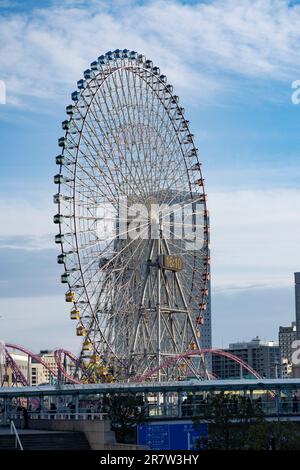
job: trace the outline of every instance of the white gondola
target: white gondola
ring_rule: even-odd
[[[61,147],[66,147],[67,145],[67,139],[66,137],[62,137],[58,139],[58,145]]]
[[[87,81],[87,79],[91,79],[94,74],[90,69],[86,69],[84,72],[84,77]]]
[[[74,106],[72,105],[68,105],[66,108],[66,114],[71,115],[73,114],[74,110]]]
[[[145,68],[150,69],[152,69],[153,66],[153,62],[150,60],[146,60],[144,64]]]
[[[61,174],[56,174],[54,177],[54,183],[57,184],[62,184],[65,180],[64,176]]]
[[[83,90],[86,86],[86,81],[82,79],[78,81],[77,82],[77,86],[79,90]]]
[[[195,171],[200,170],[201,166],[201,164],[202,163],[198,162],[194,164],[191,168],[192,171]],[[204,181],[203,179],[202,181]]]
[[[65,254],[59,254],[57,257],[57,263],[60,264],[64,264],[66,260],[66,258],[67,258]]]
[[[71,95],[71,99],[76,102],[77,101],[80,99],[80,92],[78,91],[74,91]]]
[[[61,200],[61,195],[59,193],[55,193],[57,194],[53,195],[53,200],[54,204],[59,204]]]
[[[136,51],[131,51],[130,54],[130,59],[137,59],[137,55],[138,55]]]
[[[70,126],[70,121],[68,120],[66,120],[62,122],[62,129],[64,130],[68,130]]]
[[[59,214],[55,214],[53,218],[53,220],[55,224],[59,224],[63,222],[63,215]]]
[[[55,161],[57,165],[71,165],[75,162],[73,162],[65,157],[66,156],[61,154],[56,156]]]
[[[61,283],[68,283],[70,276],[70,274],[68,273],[63,273],[61,276]]]
[[[102,55],[98,57],[98,63],[101,65],[105,65],[106,61],[106,59],[104,55]]]
[[[99,65],[98,61],[95,61],[90,64],[91,70],[95,71],[99,70]]]
[[[58,244],[62,243],[64,240],[64,235],[62,234],[56,234],[55,237],[55,243]]]

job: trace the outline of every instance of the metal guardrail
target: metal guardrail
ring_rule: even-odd
[[[90,412],[78,413],[56,412],[37,412],[33,411],[28,413],[28,418],[31,420],[43,419],[44,420],[100,420],[104,420],[108,414],[104,413],[96,413]],[[12,419],[23,419],[23,414],[18,412],[10,415]]]
[[[180,404],[147,404],[144,409],[145,415],[151,418],[157,418],[168,417],[173,418],[180,417],[203,417],[206,415],[207,407],[207,403],[187,403],[183,402]],[[256,411],[261,410],[266,417],[283,416],[298,416],[300,419],[300,402],[296,403],[291,400],[283,401],[278,401],[274,400],[264,401],[249,403],[249,408],[256,406]],[[234,408],[234,404],[227,404],[228,408]]]
[[[207,409],[207,403],[197,402],[190,403],[183,401],[183,402],[159,404],[155,403],[145,403],[141,407],[145,417],[150,419],[177,418],[205,417]],[[38,419],[51,420],[104,420],[108,418],[107,412],[96,412],[81,408],[77,413],[73,411],[62,410],[28,411],[28,418],[34,420]],[[292,399],[285,400],[281,400],[274,398],[274,399],[249,402],[249,406],[262,411],[266,417],[289,416],[300,417],[300,401],[295,403]],[[23,413],[12,410],[8,414],[9,419],[23,419]],[[234,407],[233,403],[227,403],[228,408]]]
[[[19,450],[24,450],[18,434],[18,432],[16,428],[13,420],[11,420],[10,423],[10,433],[15,435],[15,450],[16,448],[17,450],[19,445]]]

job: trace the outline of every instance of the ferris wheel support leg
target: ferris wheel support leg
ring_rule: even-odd
[[[135,329],[134,338],[129,365],[129,373],[132,369],[133,362],[134,360],[134,356],[133,356],[136,346],[142,318],[142,308],[144,305],[145,297],[149,279],[150,271],[148,266],[147,271],[146,278],[144,282],[142,296],[140,306],[139,314],[137,320]],[[152,260],[153,253],[154,247],[154,240],[152,240],[151,247],[150,247],[148,259]]]
[[[197,337],[195,327],[191,317],[189,309],[184,295],[182,287],[180,282],[179,277],[177,272],[174,273],[175,277],[175,281],[176,283],[185,308],[187,312],[187,315],[190,326],[193,334],[194,340],[196,343],[199,350],[201,349],[198,338]],[[209,374],[206,366],[206,362],[204,357],[205,356],[201,355],[201,361],[204,372],[206,379],[209,379]],[[163,239],[167,253],[170,254],[170,250],[166,239]]]

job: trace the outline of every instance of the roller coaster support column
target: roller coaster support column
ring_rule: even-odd
[[[75,411],[76,419],[78,419],[79,407],[79,395],[78,393],[75,397]]]
[[[178,417],[180,417],[181,419],[182,415],[182,394],[179,390],[178,393]]]
[[[6,425],[8,421],[9,421],[11,413],[11,403],[12,399],[9,397],[5,397],[4,400],[4,421]]]

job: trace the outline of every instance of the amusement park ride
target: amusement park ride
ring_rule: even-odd
[[[62,349],[54,351],[57,369],[50,372],[53,377],[75,383],[87,382],[183,380],[190,377],[208,379],[212,377],[207,356],[213,354],[222,355],[237,362],[253,374],[258,375],[247,365],[229,353],[203,347],[202,335],[209,306],[210,268],[209,239],[209,219],[201,165],[187,118],[167,78],[151,61],[133,51],[123,49],[103,54],[84,71],[84,78],[77,82],[78,90],[71,94],[73,103],[66,108],[68,118],[61,124],[65,133],[58,142],[62,152],[55,158],[60,171],[53,178],[59,189],[53,198],[59,209],[53,219],[60,229],[54,240],[62,248],[57,261],[64,269],[60,282],[68,285],[65,300],[72,304],[70,316],[76,324],[76,334],[84,339],[79,358]],[[25,386],[26,379],[13,363],[9,350],[14,345],[6,345],[6,360],[14,369],[16,381]],[[66,361],[73,362],[73,374],[69,373],[65,366]],[[34,354],[21,348],[26,354],[39,360]]]

